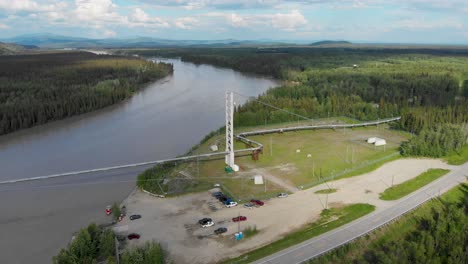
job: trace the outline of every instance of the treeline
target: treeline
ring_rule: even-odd
[[[172,65],[161,63],[157,64],[139,59],[114,56],[101,56],[83,52],[73,52],[71,53],[55,53],[31,55],[9,56],[1,56],[0,61],[0,135],[48,122],[95,110],[121,101],[129,97],[146,83],[165,77],[173,72]]]
[[[412,223],[413,220],[407,220],[399,225],[403,225],[402,230],[408,230],[402,234],[400,230],[393,230],[397,232],[390,234],[390,229],[383,233],[383,236],[367,236],[374,240],[369,242],[363,238],[309,262],[309,264],[322,263],[320,264],[335,263],[354,263],[358,264],[373,263],[451,263],[456,264],[468,263],[468,255],[466,254],[468,246],[468,230],[466,224],[468,220],[467,214],[468,210],[468,189],[466,183],[461,186],[463,194],[460,200],[454,201],[445,201],[443,200],[433,201],[431,209],[429,213],[416,216],[415,224]]]
[[[379,60],[386,60],[398,56],[402,56],[412,58],[416,53],[419,56],[441,56],[462,57],[468,55],[468,49],[451,49],[447,48],[433,49],[424,48],[400,49],[380,47],[376,48],[325,48],[303,47],[269,47],[251,48],[247,47],[245,48],[181,48],[153,49],[122,51],[122,53],[138,54],[144,56],[179,57],[184,61],[200,64],[209,64],[233,69],[243,72],[262,74],[271,76],[281,79],[287,79],[287,75],[289,70],[302,72],[307,69],[328,69],[337,67],[359,65],[367,62]]]
[[[441,157],[447,155],[451,152],[460,152],[463,147],[468,143],[468,125],[455,125],[446,123],[446,124],[439,125],[432,127],[426,127],[408,141],[402,143],[401,148],[401,154],[404,156],[418,156]]]
[[[116,238],[113,232],[109,229],[104,229],[91,223],[87,228],[82,228],[70,243],[67,248],[61,250],[58,255],[53,257],[53,264],[93,264],[97,263],[114,264],[118,263],[116,259]],[[166,263],[166,259],[165,252],[158,243],[152,242],[147,242],[142,246],[127,249],[120,253],[120,259],[119,263],[124,264],[161,264]]]

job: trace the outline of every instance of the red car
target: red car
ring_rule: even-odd
[[[247,219],[247,217],[245,216],[240,216],[232,218],[232,221],[235,222],[242,221],[246,221]]]
[[[131,233],[133,234],[130,234],[127,236],[129,240],[135,239],[139,239],[140,237],[140,235],[135,233]]]
[[[250,202],[259,206],[263,206],[264,205],[264,201],[263,203],[262,201],[253,199],[253,200],[250,201]]]
[[[105,214],[108,215],[110,215],[112,213],[111,206],[107,206],[105,210]]]

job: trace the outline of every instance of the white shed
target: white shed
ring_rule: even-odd
[[[214,151],[212,152],[218,151],[218,146],[216,145],[211,145],[210,147],[211,151]]]
[[[386,145],[386,141],[387,140],[378,138],[377,140],[376,138],[375,145],[376,146],[381,146]]]
[[[263,177],[261,175],[258,175],[254,176],[254,184],[263,184]]]

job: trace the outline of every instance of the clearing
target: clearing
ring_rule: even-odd
[[[128,227],[128,233],[135,232],[141,234],[140,240],[132,240],[129,244],[141,244],[149,240],[159,241],[168,252],[175,263],[216,263],[227,258],[232,258],[277,240],[289,233],[317,220],[325,207],[339,207],[347,204],[364,203],[375,205],[379,210],[396,202],[379,200],[379,194],[390,186],[393,178],[394,184],[398,184],[415,177],[431,168],[453,169],[454,167],[436,159],[400,159],[388,163],[373,171],[360,176],[335,180],[324,184],[320,184],[306,190],[298,191],[286,198],[277,198],[266,200],[264,206],[249,210],[240,205],[232,208],[226,208],[208,192],[204,192],[163,199],[153,197],[141,192],[137,192],[126,200],[128,215],[135,214],[141,214],[142,218],[131,222],[126,217],[118,226]],[[258,233],[253,237],[235,242],[233,234],[239,230],[243,230],[252,226],[257,226]],[[201,228],[196,222],[203,217],[211,217],[216,224],[209,228]],[[239,215],[247,216],[247,222],[234,223],[230,219]],[[219,227],[228,227],[228,232],[222,235],[213,235],[213,231]],[[335,193],[325,194],[318,194],[314,192],[328,188],[338,189]]]

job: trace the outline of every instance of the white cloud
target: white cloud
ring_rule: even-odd
[[[169,23],[158,17],[151,16],[145,12],[140,8],[135,8],[133,12],[128,18],[128,25],[131,26],[155,27],[169,27]]]
[[[233,13],[234,14],[227,15],[226,18],[230,24],[236,27],[244,27],[248,26],[248,24],[246,20],[242,17],[238,15]]]
[[[37,11],[42,9],[42,8],[37,2],[29,0],[12,0],[14,1],[8,0],[0,0],[0,9],[10,10],[15,11]]]
[[[263,27],[268,27],[282,30],[287,31],[293,31],[302,26],[306,25],[307,21],[303,15],[297,10],[293,10],[288,13],[264,14],[256,15],[258,14],[250,15],[239,14],[233,13],[228,14],[221,12],[214,12],[208,13],[204,15],[205,17],[218,18],[223,18],[230,26],[237,27],[248,27],[252,29]],[[209,23],[213,24],[217,22],[220,23],[220,21],[212,21]]]
[[[394,23],[391,27],[397,29],[422,30],[442,29],[446,28],[461,29],[464,27],[463,23],[455,19],[432,20],[428,20],[423,18],[411,18],[407,19],[403,19],[398,21]]]
[[[110,30],[104,30],[103,35],[105,37],[115,37],[116,35],[116,34],[114,31]]]
[[[174,23],[176,27],[183,29],[191,29],[195,26],[199,24],[199,20],[197,18],[191,17],[184,17],[182,18],[177,18]]]
[[[74,13],[77,19],[83,21],[92,23],[99,24],[103,22],[112,22],[117,23],[122,22],[122,18],[117,12],[117,6],[110,0],[75,0],[75,8]]]
[[[294,10],[289,13],[280,13],[276,14],[271,17],[272,26],[279,29],[288,31],[292,31],[299,27],[304,25],[307,24],[307,21],[303,15],[297,10]]]
[[[10,27],[8,25],[0,23],[0,29],[9,29]]]

